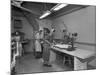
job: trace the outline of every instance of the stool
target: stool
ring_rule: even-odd
[[[71,56],[67,55],[64,55],[63,60],[63,64],[64,66],[67,61],[69,66],[70,64],[72,67],[73,64],[72,63],[73,59],[72,61]]]

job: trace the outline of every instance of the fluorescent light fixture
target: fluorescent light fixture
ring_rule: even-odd
[[[52,13],[50,11],[46,11],[41,17],[40,15],[40,19],[42,19],[46,17]]]
[[[66,4],[62,3],[64,4],[58,4],[51,9],[51,10],[56,11],[57,11],[68,5],[69,4]]]

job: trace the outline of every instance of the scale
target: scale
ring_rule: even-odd
[[[74,46],[74,45],[77,35],[77,33],[73,33],[72,35],[71,42],[71,47],[66,50],[71,51],[77,50],[75,49],[78,48]]]

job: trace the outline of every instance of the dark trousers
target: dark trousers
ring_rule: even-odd
[[[50,51],[50,46],[45,44],[43,46],[43,56],[44,64],[49,64]]]
[[[41,44],[41,50],[42,50],[41,54],[43,55],[43,44]]]
[[[42,58],[43,56],[43,48],[43,44],[41,44],[41,49],[42,51],[40,52],[35,52],[35,57],[38,58]]]
[[[42,56],[41,52],[35,52],[35,57],[37,58],[41,58]]]

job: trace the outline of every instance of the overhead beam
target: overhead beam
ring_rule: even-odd
[[[12,5],[23,10],[31,13],[32,14],[37,15],[35,16],[39,16],[41,15],[31,10],[18,5],[16,5],[13,3],[10,4]]]
[[[22,12],[24,17],[25,17],[31,26],[33,27],[33,31],[40,29],[39,28],[39,26],[35,19],[36,17],[35,18],[33,14],[33,16],[30,14],[28,14],[24,12]],[[33,17],[34,17],[34,18],[33,19]]]

